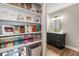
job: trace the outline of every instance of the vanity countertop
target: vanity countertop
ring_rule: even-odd
[[[50,33],[61,34],[66,34],[63,32],[48,32],[46,33]]]

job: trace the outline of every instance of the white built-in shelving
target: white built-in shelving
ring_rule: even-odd
[[[17,11],[26,12],[27,14],[27,12],[33,15],[36,15],[42,17],[42,14],[34,12],[30,10],[29,10],[19,7],[8,4],[4,3],[0,3],[0,7],[4,7],[5,8],[6,7],[10,9],[16,10]],[[12,47],[2,48],[0,49],[0,53],[14,49],[25,46],[31,45],[37,43],[42,42],[42,40],[37,40],[39,41],[29,42],[25,44],[19,44]],[[0,21],[2,21],[7,22],[5,21],[9,22],[7,21],[16,22],[27,23],[31,23],[34,24],[32,23],[37,24],[41,24],[41,22],[31,22],[25,21],[13,20],[4,19],[0,19]],[[42,32],[33,32],[29,33],[25,33],[17,34],[5,35],[0,35],[0,37],[4,37],[15,36],[21,35],[32,34],[37,34],[41,33],[42,35]]]

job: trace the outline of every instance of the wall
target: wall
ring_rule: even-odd
[[[60,10],[51,14],[50,13],[50,17],[57,15],[58,16],[63,16],[63,19],[61,19],[62,25],[62,29],[66,34],[66,45],[76,48],[78,48],[79,50],[79,4],[78,4],[71,6],[67,8]],[[50,20],[49,23],[50,25]]]
[[[58,10],[63,9],[61,8],[66,8],[66,7],[76,4],[74,3],[47,3],[47,13],[49,14]]]

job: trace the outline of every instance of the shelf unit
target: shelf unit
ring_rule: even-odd
[[[22,11],[26,13],[27,12],[31,14],[37,15],[37,16],[43,17],[43,14],[37,13],[36,12],[33,12],[29,10],[27,10],[23,8],[17,7],[17,6],[13,6],[14,5],[6,4],[5,2],[4,4],[0,3],[0,7],[7,7],[7,8],[10,8],[14,10],[19,11],[20,12],[21,11],[22,12]],[[36,43],[39,43],[39,42],[44,43],[42,41],[44,41],[43,38],[41,40],[35,41],[34,42],[30,42],[26,44],[19,44],[19,45],[14,46],[10,48],[2,48],[2,49],[0,49],[0,53],[5,52],[5,51],[9,51],[9,50],[16,49],[16,48],[23,47],[23,46],[28,46]],[[6,21],[9,21],[9,22],[20,22],[20,23],[29,23],[30,24],[31,23],[31,24],[41,24],[42,25],[43,22],[41,23],[40,22],[27,22],[27,21],[18,21],[18,20],[7,20],[7,19],[0,19],[0,21],[5,21],[6,22]],[[0,35],[0,37],[9,37],[10,36],[26,35],[26,34],[38,34],[41,33],[42,36],[42,32],[22,33],[21,34],[12,34],[12,35]],[[42,53],[44,55],[45,53],[44,52]],[[43,49],[43,50],[45,50]],[[41,5],[42,5],[42,4]],[[43,20],[42,20],[43,21]],[[43,30],[43,29],[42,29]],[[44,46],[44,45],[43,45]]]
[[[42,41],[43,40],[38,40],[40,41],[30,42],[26,43],[28,44],[20,44],[12,47],[0,49],[0,53],[8,51],[14,49],[22,47],[27,46],[38,43]]]

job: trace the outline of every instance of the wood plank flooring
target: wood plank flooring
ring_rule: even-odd
[[[72,50],[67,48],[61,49],[59,49],[55,47],[48,45],[47,46],[47,56],[79,56],[79,52],[75,51]]]

